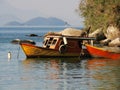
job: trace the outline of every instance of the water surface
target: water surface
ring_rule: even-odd
[[[38,45],[41,45],[42,41],[43,38],[37,37],[27,37],[26,35],[33,33],[39,35],[44,35],[46,32],[51,31],[59,31],[63,29],[64,28],[0,28],[0,90],[119,90],[120,86],[120,60],[102,59],[96,59],[98,58],[90,59],[86,59],[82,60],[78,58],[42,58],[34,59],[36,58],[26,59],[26,58],[23,52],[18,45],[11,44],[10,41],[17,38],[22,39],[31,39],[37,42]],[[12,55],[11,59],[7,59],[7,53],[10,51]]]

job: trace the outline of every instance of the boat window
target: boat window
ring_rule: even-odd
[[[50,45],[52,42],[53,38],[50,38],[48,44]]]
[[[49,44],[51,44],[50,40],[48,43]]]
[[[48,40],[46,40],[44,44],[45,46],[47,44]]]
[[[55,45],[57,41],[57,39],[52,38],[50,38],[46,40],[44,42],[45,47],[46,46]]]
[[[53,46],[55,44],[57,40],[55,38],[52,43]]]
[[[48,39],[51,41],[54,39],[52,38]]]

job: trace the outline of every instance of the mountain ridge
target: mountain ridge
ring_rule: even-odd
[[[66,22],[62,20],[55,17],[43,18],[45,17],[36,17],[34,18],[33,18],[25,22],[22,22],[22,23],[18,21],[12,21],[5,24],[4,26],[62,26],[69,25],[67,26],[71,25]]]

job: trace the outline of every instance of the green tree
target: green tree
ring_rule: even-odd
[[[84,22],[86,28],[90,27],[89,26],[93,27],[91,28],[93,31],[101,27],[104,29],[106,29],[109,24],[115,25],[116,27],[120,28],[120,0],[81,0],[79,5],[79,9],[80,13],[84,18],[85,19]]]

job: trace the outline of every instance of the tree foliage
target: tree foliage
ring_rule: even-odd
[[[80,4],[79,5],[79,10],[81,14],[84,18],[85,19],[84,23],[86,28],[90,26],[92,27],[92,30],[96,30],[96,29],[101,27],[105,29],[107,26],[111,24],[117,26],[119,29],[120,27],[120,0],[81,0]]]

